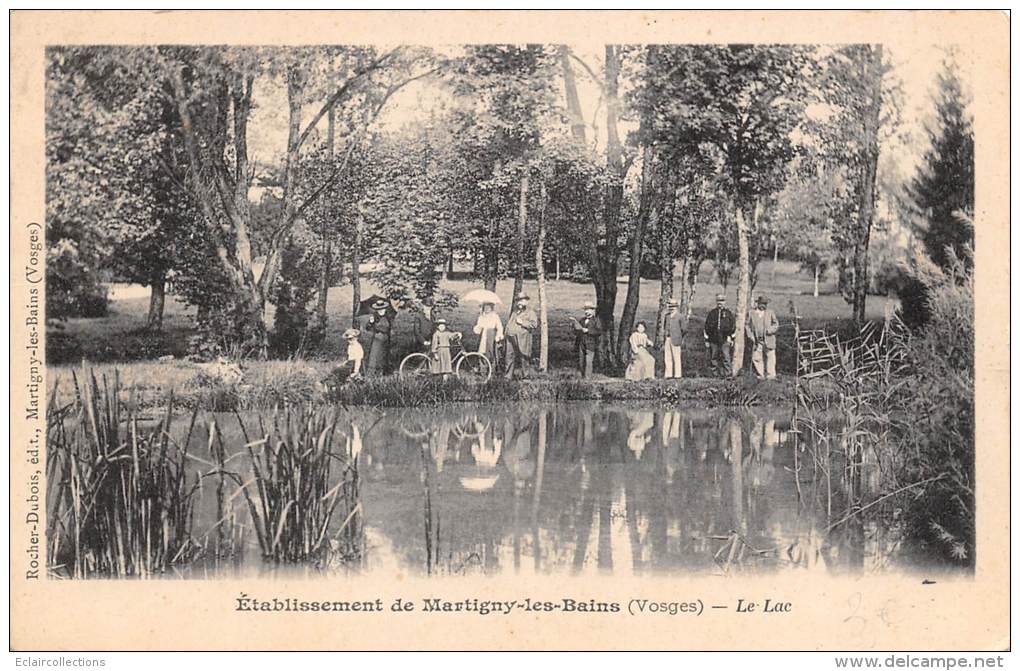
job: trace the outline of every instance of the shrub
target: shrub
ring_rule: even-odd
[[[920,269],[918,279],[926,288],[930,319],[925,327],[910,337],[907,348],[912,375],[910,390],[904,394],[905,409],[911,421],[907,422],[905,439],[909,449],[902,467],[904,480],[932,482],[908,501],[906,521],[913,536],[942,550],[955,561],[973,564],[975,533],[974,501],[975,469],[974,345],[974,310],[973,271],[951,254],[946,271],[930,266]]]
[[[79,338],[75,335],[59,328],[48,328],[46,335],[46,352],[47,362],[52,364],[79,362],[84,356],[84,348]]]
[[[833,527],[883,503],[894,505],[907,535],[953,562],[973,565],[975,532],[974,505],[974,345],[972,272],[962,263],[954,263],[944,272],[929,262],[916,265],[914,278],[924,286],[930,319],[924,327],[913,332],[898,321],[879,331],[871,325],[851,339],[827,333],[802,342],[802,376],[798,390],[798,407],[803,410],[797,429],[812,437],[811,453],[825,468],[835,457],[845,463],[843,487],[848,511]],[[865,503],[859,475],[866,460],[873,460],[881,479],[873,500]],[[837,412],[842,423],[836,427],[825,417]]]

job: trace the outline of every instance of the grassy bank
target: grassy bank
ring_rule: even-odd
[[[395,375],[350,382],[330,394],[321,383],[333,365],[325,362],[295,360],[287,361],[246,362],[237,381],[213,377],[196,365],[181,361],[159,363],[145,362],[88,366],[98,378],[120,376],[122,400],[139,409],[163,407],[173,391],[176,405],[182,409],[198,407],[216,411],[263,408],[303,403],[377,406],[382,407],[423,406],[462,402],[469,403],[536,401],[647,401],[717,405],[747,405],[791,403],[794,398],[793,378],[782,376],[776,381],[758,381],[746,374],[734,379],[698,378],[633,382],[604,376],[582,379],[574,371],[564,370],[512,381],[497,378],[483,384],[471,384],[458,379],[402,379]],[[65,405],[75,400],[74,378],[83,379],[82,367],[52,366],[48,382],[50,392],[56,387],[58,404]]]
[[[182,359],[188,352],[188,339],[193,333],[194,309],[169,296],[167,300],[163,333],[153,334],[144,329],[149,300],[148,289],[133,285],[116,285],[112,288],[108,316],[100,319],[70,319],[58,329],[48,329],[47,356],[50,363],[149,361],[168,354]],[[756,293],[767,293],[781,323],[777,362],[780,373],[793,374],[793,305],[801,316],[803,328],[836,329],[849,318],[850,310],[831,282],[823,287],[823,295],[812,297],[812,278],[798,271],[796,264],[780,261],[774,271],[771,261],[763,261]],[[550,365],[553,370],[575,366],[574,335],[568,318],[578,316],[584,303],[595,298],[591,284],[564,280],[548,282],[550,341]],[[726,292],[731,310],[736,304],[735,285],[725,289],[714,282],[711,264],[706,262],[694,300],[689,334],[683,355],[684,370],[693,375],[708,375],[707,353],[701,338],[704,317],[713,306],[716,293]],[[328,362],[340,360],[346,352],[342,332],[351,325],[351,286],[331,288],[327,306],[330,319],[322,347],[304,356]],[[395,365],[412,346],[412,320],[406,312],[399,312],[394,324],[392,353]],[[477,342],[471,330],[477,316],[478,305],[466,304],[443,313],[453,330],[466,332],[470,345]],[[659,299],[659,282],[643,280],[636,318],[654,325]],[[442,281],[442,289],[461,295],[481,284],[473,280]],[[884,298],[870,296],[867,306],[869,319],[882,319]],[[496,291],[507,304],[512,296],[513,280],[501,280]],[[626,280],[618,282],[618,311],[628,288]],[[367,278],[362,287],[363,296],[379,290]],[[525,281],[525,291],[533,297],[538,294],[535,281]],[[499,313],[506,316],[505,306]]]

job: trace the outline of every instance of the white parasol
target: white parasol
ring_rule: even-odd
[[[475,289],[466,293],[461,300],[467,302],[485,303],[502,304],[502,301],[496,293],[485,289]]]

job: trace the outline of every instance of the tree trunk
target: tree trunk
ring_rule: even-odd
[[[754,205],[752,211],[750,228],[748,234],[748,241],[752,236],[755,241],[754,249],[752,254],[749,246],[749,269],[750,287],[751,293],[755,290],[759,277],[759,267],[762,255],[762,245],[759,230],[759,220],[761,209],[761,199],[755,199]]]
[[[287,245],[291,227],[296,216],[298,205],[295,193],[298,182],[298,173],[300,161],[301,131],[304,92],[301,72],[297,64],[287,68],[288,131],[287,150],[284,165],[284,181],[282,210],[276,230],[270,237],[265,266],[259,285],[264,296],[270,290],[280,267],[282,252]]]
[[[692,239],[688,244],[688,250],[685,255],[681,280],[679,284],[679,311],[685,321],[689,319],[692,313],[693,303],[700,272],[700,267],[703,261],[703,255],[695,249],[698,245]]]
[[[665,341],[665,321],[667,310],[667,304],[673,297],[674,278],[673,263],[673,259],[663,258],[660,264],[661,271],[660,280],[660,294],[656,319],[655,344],[656,348],[661,349]]]
[[[778,259],[778,240],[774,241],[773,260],[773,264],[771,272],[771,283],[774,290],[776,282]]]
[[[584,146],[586,142],[586,130],[572,66],[570,60],[570,51],[567,46],[561,45],[558,50],[564,81],[566,105],[570,121],[572,135],[575,141]]]
[[[870,47],[870,57],[866,65],[868,69],[869,97],[869,107],[864,118],[864,159],[862,163],[858,226],[854,247],[853,319],[858,326],[864,325],[868,285],[868,250],[874,215],[875,187],[878,157],[878,128],[880,121],[882,70],[882,44]]]
[[[164,314],[165,300],[165,275],[150,284],[150,303],[147,321],[147,329],[151,331],[158,332],[162,332]]]
[[[323,218],[320,234],[322,239],[322,266],[321,270],[316,311],[317,321],[317,329],[320,334],[324,335],[328,325],[328,293],[331,283],[332,263],[331,238],[329,233],[327,220]],[[327,154],[331,169],[333,164],[335,141],[335,108],[331,107],[328,114],[327,137]]]
[[[813,295],[816,299],[819,295],[819,287],[820,269],[819,264],[816,263],[814,266],[814,290]]]
[[[607,140],[606,163],[609,174],[602,214],[604,235],[603,243],[597,246],[597,267],[601,276],[596,282],[596,296],[599,316],[603,329],[603,336],[600,349],[607,364],[612,365],[622,361],[615,345],[615,304],[617,289],[618,259],[619,255],[618,244],[620,221],[623,197],[623,184],[626,170],[617,126],[619,114],[618,85],[620,66],[619,48],[613,45],[605,45],[604,91],[606,106],[606,124]]]
[[[256,283],[252,270],[249,237],[250,210],[247,206],[247,189],[250,177],[247,165],[246,129],[252,90],[252,78],[232,78],[231,87],[225,84],[218,89],[221,121],[225,125],[227,100],[232,99],[234,120],[235,184],[231,190],[226,171],[219,171],[208,182],[200,177],[208,172],[203,155],[202,139],[189,105],[190,98],[184,75],[185,68],[182,64],[172,72],[171,85],[181,125],[181,133],[188,159],[190,190],[198,204],[219,265],[229,283],[235,311],[231,318],[237,329],[232,335],[264,354],[268,346],[262,282]],[[222,216],[216,202],[226,211]]]
[[[735,209],[739,259],[737,301],[735,318],[736,322],[736,330],[734,340],[732,367],[732,376],[736,377],[740,372],[743,366],[745,339],[745,326],[747,318],[750,295],[750,268],[747,224],[743,207],[738,203]]]
[[[517,301],[523,290],[525,262],[525,240],[528,214],[527,209],[527,203],[529,183],[528,169],[526,165],[520,181],[519,192],[519,200],[518,223],[516,238],[516,271],[511,302],[509,309],[511,315]]]
[[[595,211],[586,203],[582,203],[582,221],[590,236],[589,265],[596,296],[596,314],[604,331],[599,346],[600,359],[612,365],[616,359],[614,316],[615,308],[618,253],[617,244],[619,220],[622,201],[624,169],[617,125],[619,110],[618,92],[619,54],[616,47],[607,44],[604,88],[606,99],[607,165],[610,176],[603,198],[601,231]],[[574,141],[583,152],[587,150],[584,123],[568,48],[561,45],[559,53],[564,82],[567,111]]]
[[[484,263],[484,288],[490,291],[496,291],[499,273],[498,244],[490,240],[487,245]],[[494,235],[490,229],[490,236]]]
[[[361,299],[361,281],[360,270],[362,251],[362,242],[363,220],[359,212],[356,216],[354,238],[351,254],[351,273],[352,295],[352,326],[356,326],[357,322]]]
[[[639,210],[635,227],[631,234],[630,255],[627,292],[621,317],[618,335],[619,358],[622,362],[629,357],[629,335],[633,329],[640,298],[640,287],[644,234],[651,214],[652,171],[653,153],[650,146],[646,146],[642,153],[641,184],[639,202]]]
[[[499,226],[499,216],[494,214],[491,217],[483,252],[483,285],[485,289],[492,291],[496,290],[499,274],[499,244],[498,240]]]
[[[535,254],[538,288],[539,324],[539,360],[538,367],[540,372],[548,371],[549,351],[548,308],[547,303],[545,270],[544,265],[544,249],[546,234],[545,214],[547,193],[544,179],[540,183],[540,197],[541,207],[538,220],[538,233]],[[540,436],[544,434],[544,426],[540,423]],[[540,450],[542,445],[540,438]]]

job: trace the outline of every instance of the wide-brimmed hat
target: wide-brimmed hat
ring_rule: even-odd
[[[530,296],[526,295],[527,294],[522,294],[517,298],[517,302],[528,301],[530,300]]]
[[[757,297],[756,302],[760,304],[768,304],[769,300],[767,296],[761,295]]]
[[[593,310],[597,309],[597,307],[595,303],[589,301],[584,304],[583,309],[588,310]]]
[[[679,307],[679,303],[677,300],[671,299],[667,301],[667,307]]]
[[[435,320],[435,325],[440,325],[440,324],[444,325],[448,324],[447,320],[444,318],[440,318]]]
[[[717,294],[715,298],[716,302],[725,302],[726,300],[726,295],[721,293]]]
[[[356,338],[360,336],[360,330],[353,328],[348,328],[343,332],[342,337],[346,339]]]
[[[389,303],[384,300],[378,300],[372,303],[372,309],[377,310],[385,309],[389,307]]]

